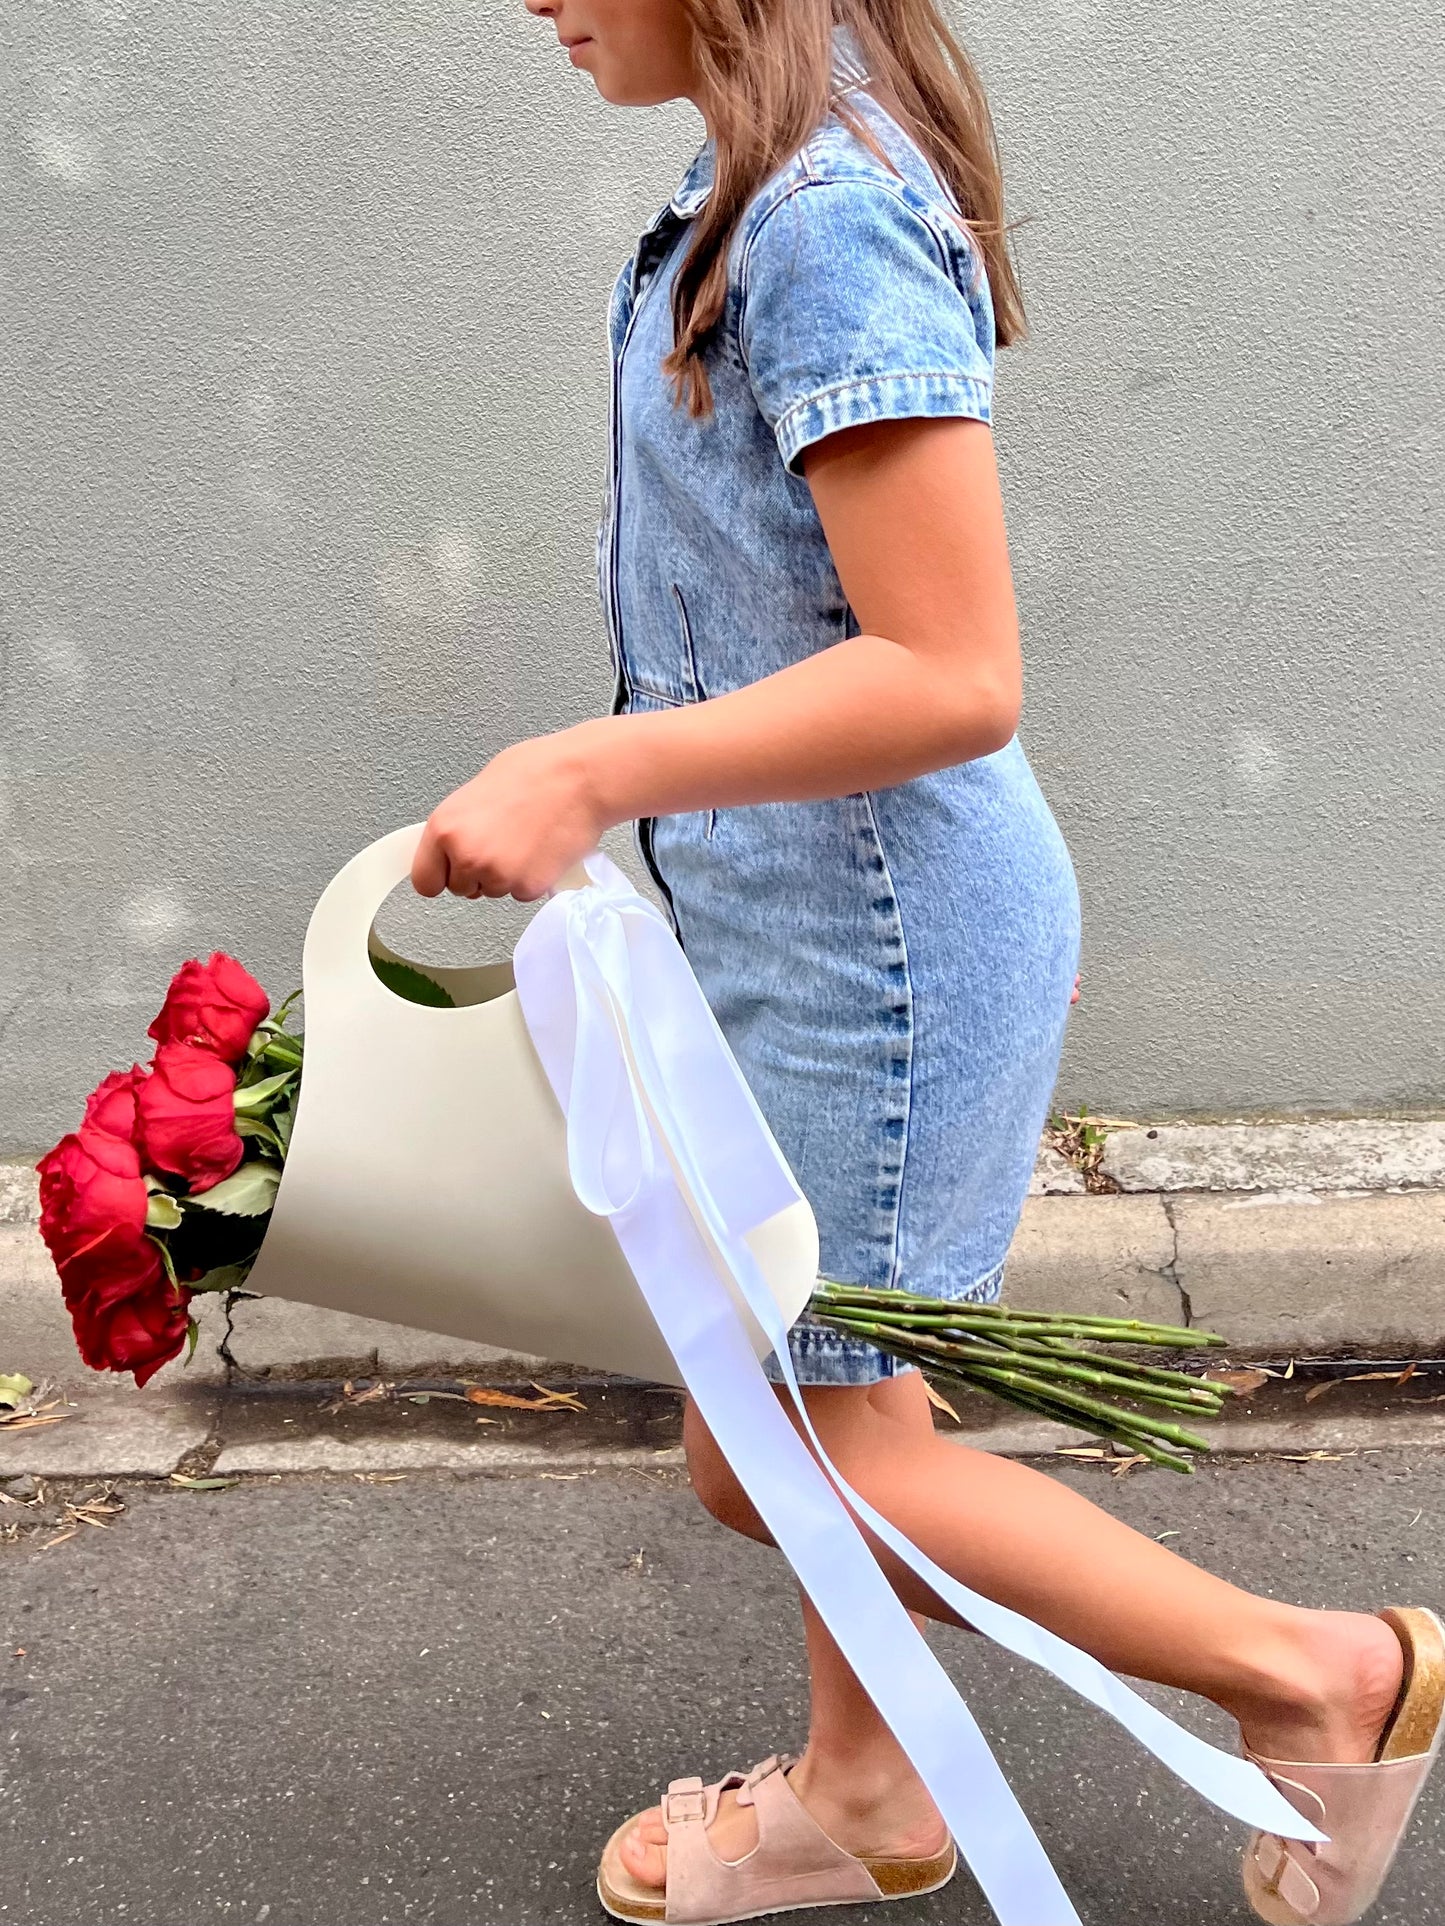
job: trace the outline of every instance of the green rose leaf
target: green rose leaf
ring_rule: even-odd
[[[274,1112],[271,1121],[283,1157],[288,1153],[294,1120],[296,1093],[293,1091],[290,1101],[283,1107]]]
[[[187,1331],[185,1361],[188,1365],[194,1354],[199,1336],[199,1325],[194,1317],[188,1318]]]
[[[145,1221],[148,1226],[165,1230],[176,1229],[183,1222],[183,1213],[179,1202],[170,1192],[157,1188],[150,1193]]]
[[[278,1154],[283,1152],[283,1147],[271,1124],[260,1119],[242,1115],[236,1118],[235,1127],[237,1134],[244,1138],[252,1138],[274,1149]]]
[[[207,1272],[197,1281],[187,1287],[194,1292],[201,1293],[240,1290],[249,1274],[250,1265],[238,1263],[217,1267]]]
[[[185,1201],[189,1205],[230,1215],[255,1216],[264,1214],[272,1208],[282,1173],[259,1160],[243,1163],[232,1175],[204,1192],[191,1194]]]
[[[413,967],[371,954],[371,963],[378,978],[393,992],[405,1000],[430,1007],[456,1008],[455,1000],[443,986]]]
[[[237,1114],[259,1114],[295,1079],[296,1069],[289,1068],[253,1084],[237,1087],[234,1096],[234,1106]]]
[[[284,1031],[286,1027],[286,1020],[292,1006],[303,993],[303,989],[299,987],[290,993],[265,1021]]]
[[[299,1069],[304,1061],[300,1039],[288,1039],[276,1040],[267,1044],[264,1053],[266,1060],[271,1063]]]

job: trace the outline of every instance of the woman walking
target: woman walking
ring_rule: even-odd
[[[1023,331],[988,109],[974,72],[929,0],[526,0],[610,103],[637,107],[688,97],[704,116],[706,142],[619,276],[612,299],[612,491],[597,558],[616,676],[614,714],[510,748],[434,810],[412,871],[418,891],[539,898],[610,826],[629,820],[693,969],[818,1219],[823,1274],[849,1283],[995,1301],[1051,1098],[1079,955],[1078,896],[1068,852],[1019,742],[1020,644],[990,423],[994,355]],[[1202,1693],[1238,1720],[1242,1742],[1331,1842],[1250,1841],[1243,1874],[1262,1919],[1345,1926],[1376,1894],[1440,1738],[1445,1636],[1429,1611],[1307,1611],[1255,1597],[1193,1566],[1037,1471],[936,1439],[922,1378],[874,1348],[804,1322],[791,1334],[792,1359],[822,1442],[845,1477],[938,1564],[1128,1675]],[[660,1806],[622,1823],[603,1854],[598,1892],[616,1918],[705,1922],[930,1891],[952,1876],[955,1848],[930,1795],[805,1598],[813,1713],[805,1751],[705,1784],[689,1758]],[[685,1435],[697,1495],[727,1525],[761,1539],[766,1532],[695,1412]],[[879,1549],[886,1571],[916,1614],[942,1615],[935,1596]]]

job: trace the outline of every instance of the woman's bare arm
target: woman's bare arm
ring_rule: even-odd
[[[769,801],[814,799],[895,785],[927,771],[990,753],[1012,738],[1021,705],[1021,670],[1017,618],[991,430],[975,418],[950,417],[873,423],[840,431],[806,451],[804,468],[843,588],[863,632],[737,691],[669,711],[600,718],[508,748],[434,810],[413,864],[413,883],[422,894],[541,896],[608,826],[634,818]]]

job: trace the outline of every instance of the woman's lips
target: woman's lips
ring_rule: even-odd
[[[568,44],[568,50],[569,59],[575,63],[578,51],[592,44],[591,37],[585,37]]]

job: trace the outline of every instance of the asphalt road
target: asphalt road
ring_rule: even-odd
[[[620,1818],[687,1771],[711,1777],[799,1741],[805,1713],[792,1585],[777,1555],[735,1540],[703,1516],[676,1476],[639,1470],[508,1478],[422,1474],[387,1483],[344,1477],[248,1483],[217,1493],[125,1485],[126,1512],[53,1545],[50,1527],[0,1547],[0,1919],[19,1926],[396,1926],[550,1926],[603,1919],[592,1891],[597,1848]],[[960,1633],[938,1638],[1089,1926],[1228,1926],[1251,1919],[1236,1882],[1242,1830],[1187,1793],[1106,1720],[1027,1667]],[[1445,1601],[1445,1458],[1419,1453],[1324,1462],[1217,1465],[1188,1482],[1158,1471],[1116,1481],[1093,1467],[1065,1472],[1091,1495],[1225,1576],[1306,1604]],[[1445,1926],[1445,1768],[1421,1805],[1377,1926]],[[857,1926],[986,1926],[988,1909],[964,1873],[942,1894],[903,1906],[850,1909]],[[1213,1710],[1160,1693],[1222,1744],[1233,1735]]]

